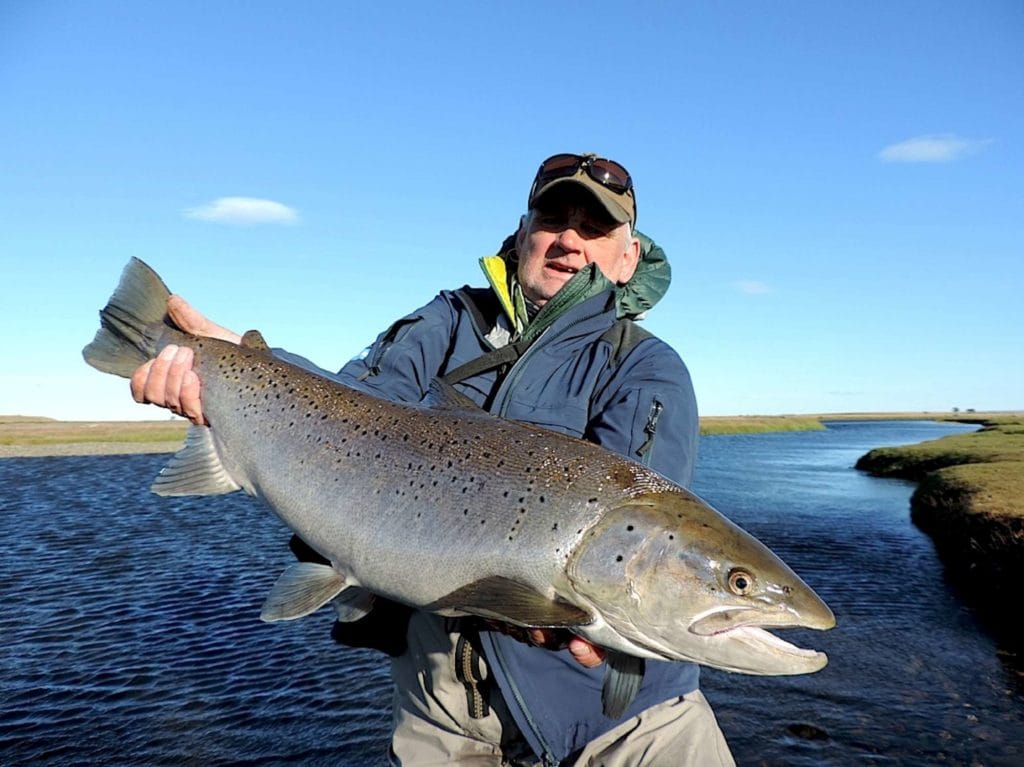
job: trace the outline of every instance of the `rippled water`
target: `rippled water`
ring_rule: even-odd
[[[276,576],[292,559],[286,548],[287,532],[273,516],[240,494],[212,499],[157,499],[146,488],[167,457],[134,456],[0,460],[0,532],[6,548],[0,563],[0,633],[0,764],[160,765],[307,764],[370,765],[380,763],[390,721],[388,676],[379,656],[364,651],[340,650],[329,638],[330,621],[326,612],[304,620],[271,626],[258,621],[260,605]]]
[[[830,665],[815,675],[769,678],[737,675],[704,669],[701,682],[741,765],[1024,765],[1024,701],[1019,658],[1006,657],[979,626],[974,613],[948,589],[930,540],[909,522],[909,502],[913,483],[872,477],[851,469],[857,458],[873,447],[921,442],[969,427],[917,422],[833,423],[826,432],[720,437],[704,438],[696,490],[781,555],[833,607],[839,626],[830,632],[781,631],[786,638],[828,652]]]
[[[0,605],[0,765],[250,765],[327,764],[356,767],[383,764],[388,738],[390,688],[382,655],[337,647],[330,641],[328,613],[285,624],[266,625],[257,620],[261,602],[278,574],[290,561],[286,531],[272,515],[239,494],[217,498],[160,499],[148,493],[148,483],[167,459],[163,456],[0,459]],[[704,670],[703,684],[740,764],[779,764],[1024,765],[1024,702],[1010,665],[1001,663],[995,645],[976,625],[973,614],[947,590],[929,541],[908,522],[909,483],[868,478],[850,467],[870,447],[931,439],[961,427],[921,423],[839,424],[826,432],[703,439],[697,490],[780,553],[834,607],[840,626],[830,633],[799,633],[799,642],[828,651],[832,663],[819,675],[788,678],[758,678]]]

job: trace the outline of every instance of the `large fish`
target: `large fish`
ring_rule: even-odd
[[[141,261],[132,258],[101,317],[101,328],[82,354],[98,370],[126,377],[169,343],[193,348],[208,426],[191,426],[184,446],[162,471],[151,488],[159,495],[214,495],[241,489],[262,501],[331,565],[299,563],[286,570],[271,590],[260,616],[269,621],[302,617],[333,601],[343,620],[365,616],[376,595],[445,615],[476,615],[525,627],[563,627],[610,651],[604,693],[606,714],[619,715],[635,694],[646,658],[691,661],[730,671],[758,674],[797,674],[818,671],[828,662],[824,653],[797,648],[763,629],[786,627],[830,629],[836,621],[826,604],[768,548],[691,493],[641,465],[590,443],[490,415],[450,388],[435,383],[425,405],[398,404],[352,389],[276,358],[255,330],[245,334],[240,345],[183,333],[166,317],[167,288],[157,274]]]

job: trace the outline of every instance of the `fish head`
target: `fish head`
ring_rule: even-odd
[[[825,653],[800,648],[778,638],[765,629],[792,627],[828,629],[836,625],[832,611],[776,554],[693,494],[676,490],[642,495],[607,513],[583,535],[567,565],[567,576],[576,592],[624,644],[618,648],[660,658],[691,661],[729,671],[770,675],[811,673],[828,664]],[[597,643],[611,644],[595,634]]]

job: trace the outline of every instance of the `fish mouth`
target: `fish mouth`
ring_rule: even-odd
[[[752,657],[757,657],[761,660],[748,670],[740,666],[736,670],[767,675],[782,675],[812,673],[826,667],[829,658],[824,652],[799,647],[783,640],[770,632],[754,626],[744,626],[726,632],[726,636],[733,642],[743,646],[752,653]]]
[[[826,630],[836,625],[832,613],[808,619],[788,611],[769,614],[755,608],[726,608],[707,613],[696,620],[689,626],[690,633],[704,638],[712,645],[725,644],[730,648],[726,654],[730,660],[711,664],[727,670],[764,675],[782,675],[812,673],[821,669],[828,663],[827,654],[816,650],[801,648],[782,639],[765,628],[803,628]]]
[[[804,628],[818,630],[827,630],[833,628],[836,623],[834,615],[822,602],[820,609],[805,613],[782,609],[770,612],[756,607],[726,607],[705,613],[696,618],[690,625],[688,630],[692,633],[701,636],[711,636],[742,628]]]

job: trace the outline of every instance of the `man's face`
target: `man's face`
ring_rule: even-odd
[[[639,241],[631,235],[629,225],[615,223],[588,192],[566,185],[565,190],[552,189],[522,220],[516,239],[518,258],[517,277],[526,297],[541,307],[575,274],[589,263],[595,263],[608,280],[622,285],[632,277],[639,259]]]

